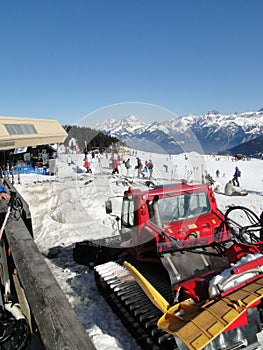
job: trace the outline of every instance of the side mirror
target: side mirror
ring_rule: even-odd
[[[112,212],[112,204],[111,200],[107,200],[105,203],[106,214],[111,214]]]

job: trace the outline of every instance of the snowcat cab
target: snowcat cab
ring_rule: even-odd
[[[217,236],[224,220],[224,215],[218,210],[215,197],[211,186],[206,184],[190,185],[183,182],[176,184],[156,186],[154,188],[144,191],[130,187],[123,193],[121,215],[113,215],[113,205],[110,199],[106,201],[105,205],[106,213],[114,216],[120,224],[120,235],[108,237],[104,239],[77,242],[73,251],[74,260],[80,263],[87,264],[95,262],[95,264],[100,263],[116,258],[122,249],[138,260],[151,261],[160,261],[157,255],[157,244],[161,242],[167,242],[168,245],[171,240],[184,240],[192,238],[204,237],[208,236],[212,239]]]
[[[170,241],[185,240],[195,238],[210,237],[211,241],[217,238],[218,234],[223,240],[221,228],[224,216],[217,208],[215,197],[212,189],[210,185],[189,185],[185,183],[181,184],[158,186],[148,191],[142,191],[129,187],[128,191],[125,191],[122,204],[121,223],[121,248],[127,248],[128,252],[138,260],[142,260],[149,261],[156,258],[157,248],[157,244],[165,242],[169,247]]]

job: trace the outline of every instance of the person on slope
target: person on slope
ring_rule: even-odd
[[[140,178],[140,176],[142,173],[143,165],[141,159],[137,157],[137,166],[136,164],[135,169],[139,170],[138,171],[138,178]]]
[[[143,178],[145,178],[146,174],[147,174],[148,170],[149,161],[146,160],[142,171]]]
[[[233,176],[233,184],[234,186],[238,186],[238,187],[240,186],[238,178],[241,176],[241,172],[237,166],[235,168],[235,172]]]
[[[84,162],[84,167],[86,168],[86,172],[89,173],[93,172],[91,171],[89,162],[87,157],[86,154],[83,160]]]
[[[130,159],[129,157],[125,162],[125,167],[127,171],[127,176],[129,176],[129,169],[131,168]]]
[[[114,159],[113,162],[113,168],[112,175],[116,174],[115,173],[119,174],[119,168],[118,170],[119,162],[117,159]]]
[[[149,179],[152,179],[153,171],[153,164],[151,159],[150,159],[148,164],[147,167],[149,171]]]
[[[238,188],[235,188],[231,179],[225,186],[225,194],[229,196],[242,196],[247,195],[247,192],[240,192],[242,191]]]

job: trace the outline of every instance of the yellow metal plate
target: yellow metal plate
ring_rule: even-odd
[[[218,300],[214,300],[207,304],[200,307],[191,302],[191,308],[185,308],[185,301],[171,307],[158,321],[158,327],[169,333],[173,334],[180,338],[190,350],[201,350],[213,340],[243,314],[246,310],[263,297],[263,278],[261,278],[228,295]]]

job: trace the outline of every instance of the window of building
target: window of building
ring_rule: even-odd
[[[5,127],[9,135],[14,135],[31,134],[36,134],[38,133],[34,125],[32,124],[4,124]]]

